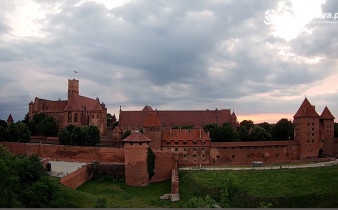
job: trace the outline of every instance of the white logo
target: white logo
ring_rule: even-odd
[[[268,25],[272,24],[273,19],[277,14],[275,10],[267,10],[265,13],[265,17],[264,22],[267,26]]]

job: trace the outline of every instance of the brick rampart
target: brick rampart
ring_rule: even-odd
[[[32,143],[5,142],[2,142],[3,146],[7,147],[10,152],[17,154],[26,154],[30,155],[34,153],[38,154],[41,158],[50,158],[50,160],[70,161],[75,162],[92,162],[97,161],[97,162],[120,163],[124,163],[124,150],[118,148],[94,147],[59,145],[40,144]]]
[[[172,152],[166,152],[160,151],[158,152],[154,151],[155,155],[156,155],[155,162],[154,175],[151,179],[151,182],[159,182],[163,181],[168,180],[172,177],[171,176],[173,166],[172,164],[173,156]]]
[[[93,174],[90,174],[90,176],[87,172],[87,165],[84,166],[78,170],[61,178],[60,183],[68,187],[75,189],[87,181],[92,178]]]
[[[178,194],[179,192],[179,181],[178,166],[178,162],[179,161],[175,160],[173,162],[172,174],[171,181],[171,194]]]

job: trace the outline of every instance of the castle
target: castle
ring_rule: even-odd
[[[122,111],[120,108],[120,117],[119,128],[116,128],[114,134],[116,138],[120,137],[123,132],[129,129],[134,131],[142,129],[145,136],[152,140],[148,146],[155,150],[168,151],[172,151],[178,159],[179,164],[225,164],[250,163],[254,161],[275,162],[298,160],[317,157],[321,154],[333,155],[338,153],[334,139],[334,117],[326,106],[321,115],[316,112],[315,107],[311,105],[306,97],[294,117],[294,140],[274,141],[234,142],[211,142],[210,136],[202,129],[203,125],[210,123],[217,123],[219,126],[226,122],[230,123],[234,128],[238,126],[237,118],[235,113],[230,114],[230,110],[182,111],[162,111],[154,110],[149,106],[145,106],[142,111]],[[184,129],[171,129],[172,126],[181,126],[184,125],[192,125],[194,128]],[[119,132],[120,136],[116,134]]]
[[[93,99],[83,96],[79,95],[79,80],[74,79],[70,80],[69,78],[68,83],[68,100],[61,100],[55,101],[37,98],[29,103],[29,121],[31,121],[35,114],[43,113],[49,116],[53,117],[59,129],[63,128],[70,124],[77,126],[86,126],[93,125],[98,127],[100,131],[100,135],[105,135],[107,131],[107,109],[104,103],[100,103],[99,99]]]

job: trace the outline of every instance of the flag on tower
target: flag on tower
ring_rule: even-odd
[[[74,73],[78,73],[78,72],[74,70]]]

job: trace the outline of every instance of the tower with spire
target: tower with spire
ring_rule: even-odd
[[[333,147],[334,141],[334,120],[335,118],[331,113],[327,106],[326,106],[320,116],[320,139],[323,145],[323,148],[321,152],[328,155],[333,155],[334,151],[333,152],[334,145]]]

